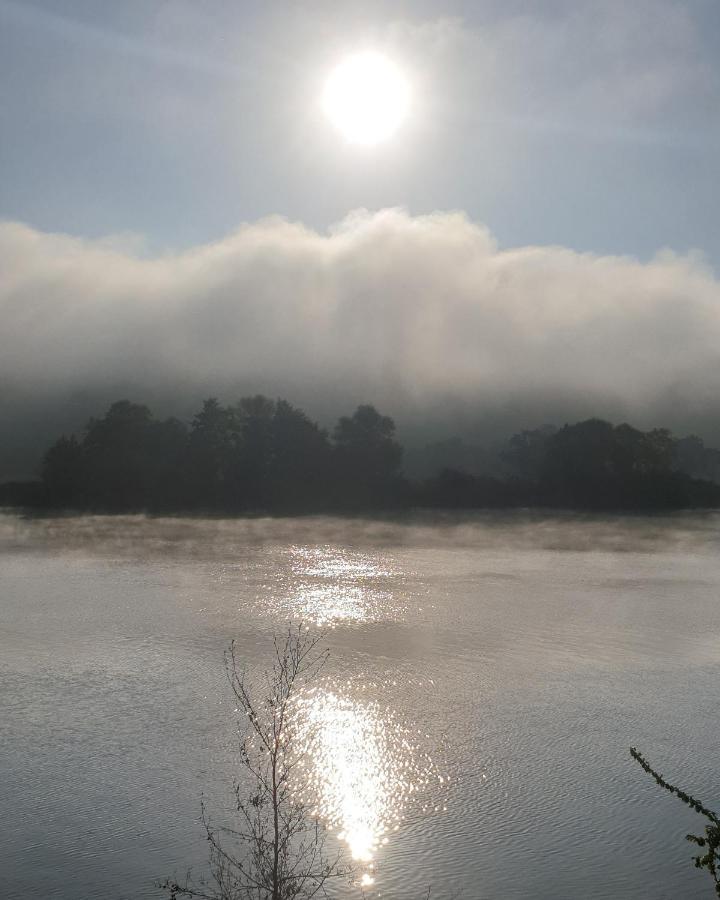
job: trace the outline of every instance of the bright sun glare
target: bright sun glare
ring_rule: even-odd
[[[324,111],[334,125],[350,142],[371,145],[388,138],[399,128],[407,114],[410,102],[410,91],[408,81],[400,69],[390,60],[379,53],[365,52],[348,57],[335,68],[327,80],[322,98]]]

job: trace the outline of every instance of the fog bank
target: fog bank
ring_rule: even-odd
[[[374,403],[411,430],[420,422],[440,422],[442,431],[515,428],[595,414],[716,436],[720,371],[720,283],[699,257],[662,252],[647,263],[624,257],[581,254],[557,245],[500,249],[488,229],[456,211],[415,217],[401,209],[356,212],[324,234],[277,217],[245,225],[223,240],[187,251],[148,258],[128,239],[93,241],[40,232],[15,222],[0,223],[0,378],[3,388],[0,410],[7,447],[41,437],[49,427],[75,427],[93,405],[123,396],[156,404],[157,413],[188,413],[200,398],[211,393],[231,400],[236,394],[259,391],[286,396],[322,419],[333,417],[364,401]]]

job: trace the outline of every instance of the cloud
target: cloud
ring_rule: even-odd
[[[123,241],[91,241],[41,232],[11,221],[0,226],[0,370],[6,426],[25,402],[59,409],[72,396],[157,398],[174,411],[203,395],[259,390],[286,395],[318,415],[339,413],[367,399],[406,422],[461,408],[478,417],[511,411],[509,426],[538,424],[546,418],[603,413],[644,423],[662,421],[707,431],[720,403],[720,283],[699,257],[663,253],[648,262],[622,257],[581,254],[555,246],[500,249],[487,229],[457,212],[414,217],[396,208],[373,213],[359,210],[324,234],[276,217],[244,226],[226,239],[177,254],[145,259]]]
[[[465,119],[472,117],[541,129],[579,132],[596,137],[700,143],[709,130],[716,134],[714,111],[720,94],[718,67],[703,36],[704,20],[700,9],[692,11],[676,0],[638,0],[633,4],[612,0],[598,3],[593,0],[558,0],[554,4],[518,3],[488,4],[472,19],[448,17],[420,22],[409,20],[393,22],[384,38],[401,54],[416,62],[418,77],[425,77],[424,92],[432,91],[432,84],[443,84],[436,103],[440,115],[450,96]],[[421,75],[431,69],[432,78]]]

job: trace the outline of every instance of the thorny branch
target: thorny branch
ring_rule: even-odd
[[[716,896],[720,897],[720,817],[694,797],[665,780],[661,774],[654,770],[637,749],[633,747],[630,750],[631,755],[640,765],[656,782],[659,786],[679,798],[682,802],[707,819],[709,823],[705,828],[705,837],[692,834],[686,835],[686,839],[703,849],[704,853],[693,857],[694,865],[700,869],[706,869],[712,878],[714,883]]]

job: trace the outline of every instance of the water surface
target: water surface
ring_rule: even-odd
[[[93,898],[155,897],[154,880],[204,866],[207,848],[197,814],[202,793],[217,818],[227,814],[236,766],[233,700],[225,680],[222,653],[232,638],[253,675],[268,665],[272,635],[298,619],[324,629],[331,662],[304,701],[314,761],[305,781],[320,814],[356,862],[372,898],[420,898],[431,885],[432,897],[495,898],[698,898],[712,895],[709,879],[693,869],[684,835],[702,822],[658,789],[629,757],[628,746],[637,745],[669,777],[718,807],[718,686],[720,682],[720,518],[713,514],[644,518],[498,515],[390,520],[295,519],[212,520],[88,517],[26,520],[8,513],[0,517],[0,796],[4,818],[0,844],[6,898]],[[359,888],[340,885],[337,897],[359,897]]]

